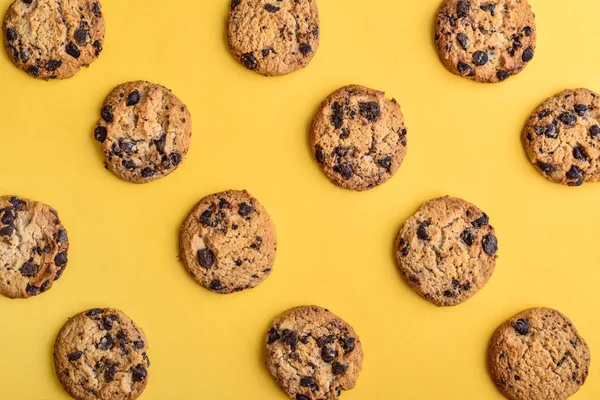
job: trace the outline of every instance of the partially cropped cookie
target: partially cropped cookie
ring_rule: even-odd
[[[438,14],[436,24],[435,39],[440,59],[449,71],[479,82],[493,83],[505,80],[509,77],[518,73],[533,59],[536,46],[536,31],[535,16],[527,0],[444,0]]]
[[[99,120],[94,131],[94,138],[101,144],[105,157],[105,166],[120,179],[134,183],[146,183],[163,177],[173,172],[181,164],[189,149],[192,133],[192,122],[189,110],[170,90],[160,85],[143,81],[136,81],[119,85],[111,91],[102,106]]]
[[[36,78],[45,79],[64,79],[74,76],[83,66],[89,66],[99,55],[102,50],[105,32],[105,25],[100,3],[96,0],[16,0],[9,7],[3,22],[4,45],[9,56],[15,65]]]
[[[590,364],[590,351],[584,339],[580,336],[570,320],[556,310],[545,308],[533,308],[525,311],[515,316],[499,327],[493,336],[489,345],[488,360],[490,373],[499,390],[510,400],[565,400],[577,392],[586,381]]]
[[[395,242],[395,252],[399,269],[408,284],[418,293],[426,299],[439,306],[454,306],[467,300],[477,293],[489,280],[494,270],[497,257],[498,242],[494,229],[489,223],[489,217],[474,205],[461,199],[446,196],[428,201],[412,216],[402,226]]]
[[[19,198],[15,196],[0,197],[0,294],[12,298],[26,298],[40,294],[50,289],[55,281],[59,279],[66,267],[69,244],[67,232],[60,220],[57,212],[51,207],[45,204],[31,200]]]
[[[288,74],[305,67],[312,59],[319,45],[319,15],[316,0],[232,0],[227,26],[227,33],[230,50],[235,58],[248,69],[266,76],[275,76]]]
[[[600,181],[600,100],[599,95],[587,89],[577,89],[575,90],[566,90],[549,98],[536,109],[530,118],[522,133],[522,142],[530,160],[541,173],[553,182],[574,186],[579,186],[584,183]]]
[[[275,259],[277,243],[275,228],[265,208],[253,197],[245,191],[235,191],[231,190],[210,195],[200,200],[189,214],[181,227],[180,236],[180,257],[191,276],[201,285],[214,292],[226,294],[256,287],[270,275]]]
[[[358,191],[368,190],[382,184],[392,177],[402,163],[407,151],[407,132],[400,106],[395,99],[388,100],[383,92],[356,85],[351,85],[339,89],[330,95],[322,104],[313,121],[310,136],[310,144],[317,163],[332,182],[341,187]]]
[[[107,308],[96,308],[81,313],[71,318],[63,327],[58,335],[54,347],[54,360],[56,373],[60,382],[69,395],[78,400],[132,400],[138,398],[145,388],[147,384],[150,361],[147,355],[148,343],[144,333],[129,317],[119,310]]]
[[[352,327],[327,309],[315,306],[302,306],[285,311],[275,319],[266,337],[265,354],[265,363],[274,379],[287,395],[296,400],[336,400],[342,392],[354,388],[362,368],[363,354],[360,339]]]

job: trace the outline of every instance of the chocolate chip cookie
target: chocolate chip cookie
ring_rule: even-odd
[[[69,319],[59,333],[54,346],[54,360],[56,373],[60,382],[69,395],[78,400],[133,400],[139,397],[147,385],[150,361],[147,355],[148,343],[144,333],[129,317],[119,310],[107,308],[96,308],[81,313]]]
[[[553,182],[574,186],[579,186],[586,182],[598,182],[600,178],[600,102],[599,95],[587,89],[578,89],[574,90],[566,90],[548,99],[537,108],[531,116],[522,133],[522,142],[530,160],[541,173]]]
[[[100,3],[96,0],[16,0],[10,5],[3,21],[4,45],[9,56],[15,65],[36,78],[45,79],[65,79],[73,76],[84,66],[89,66],[99,55],[102,50],[105,32],[105,25]]]
[[[103,103],[100,114],[100,118],[94,131],[94,138],[101,144],[105,157],[105,166],[119,178],[134,183],[146,183],[168,175],[181,164],[190,146],[192,131],[191,115],[186,106],[168,89],[160,85],[143,81],[138,81],[122,84],[113,89]]]
[[[266,76],[275,76],[288,74],[305,67],[312,59],[319,45],[319,18],[316,0],[232,0],[227,26],[227,33],[230,50],[235,58],[248,69]]]
[[[390,100],[386,98],[384,93],[357,85],[351,85],[339,89],[330,95],[322,104],[313,121],[310,136],[310,144],[317,163],[332,182],[341,187],[358,191],[368,190],[386,182],[400,167],[407,151],[407,132],[400,106],[395,99]]]
[[[247,192],[231,190],[210,195],[200,200],[189,214],[181,227],[180,236],[180,257],[191,276],[201,285],[214,292],[226,294],[256,287],[270,275],[275,259],[277,243],[275,228],[265,208]]]
[[[328,310],[317,306],[301,306],[287,311],[277,317],[268,331],[265,348],[265,363],[275,380],[285,393],[295,400],[336,400],[342,392],[354,388],[362,368],[363,352],[359,337],[351,326]]]
[[[476,206],[461,199],[446,196],[428,201],[411,217],[402,226],[395,242],[395,252],[399,269],[408,284],[423,297],[438,306],[454,306],[466,301],[478,292],[489,280],[494,270],[497,257],[498,242],[494,229],[489,223],[489,217]]]
[[[67,260],[69,244],[67,232],[60,220],[56,211],[46,204],[13,196],[2,196],[0,200],[0,294],[12,298],[26,298],[40,294],[50,289],[54,281],[60,278],[67,264]]]
[[[519,72],[533,59],[536,46],[536,32],[535,17],[527,0],[445,0],[440,8],[436,22],[435,39],[440,59],[448,70],[458,75],[480,82],[493,83],[503,81]]]
[[[493,336],[489,345],[488,362],[491,375],[498,388],[509,400],[565,400],[578,391],[586,381],[590,364],[590,351],[584,339],[580,336],[570,320],[556,310],[545,308],[533,308],[525,311],[515,316],[499,327]]]

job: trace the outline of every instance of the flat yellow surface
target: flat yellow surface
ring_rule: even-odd
[[[530,0],[538,19],[538,46],[535,58],[522,73],[499,85],[476,84],[448,73],[439,61],[433,44],[433,26],[440,0],[320,0],[322,43],[309,68],[282,78],[265,78],[245,70],[229,55],[224,32],[229,0],[102,0],[108,31],[103,53],[93,65],[68,81],[38,82],[13,66],[3,51],[0,57],[0,192],[41,200],[56,207],[71,236],[69,264],[61,280],[47,293],[25,301],[0,298],[0,400],[67,399],[53,372],[52,347],[56,334],[67,318],[87,308],[108,306],[123,309],[146,331],[150,346],[150,379],[142,399],[252,399],[269,400],[286,399],[263,366],[261,345],[272,318],[289,307],[308,303],[327,307],[353,325],[362,339],[365,355],[364,367],[356,388],[342,395],[344,400],[401,399],[502,399],[486,372],[486,345],[495,328],[511,315],[531,306],[553,306],[569,316],[591,347],[593,361],[588,381],[574,398],[588,400],[600,398],[600,289],[600,184],[571,188],[547,182],[529,163],[520,144],[520,132],[531,111],[548,96],[565,88],[586,87],[600,92],[600,49],[597,45],[599,4],[597,0]],[[436,308],[411,291],[396,270],[392,247],[398,228],[425,200],[445,193],[467,199],[486,211],[497,231],[500,247],[496,272],[487,286],[470,301],[453,308]],[[401,103],[408,127],[408,155],[400,170],[387,184],[368,192],[356,193],[338,188],[326,179],[311,156],[307,141],[309,124],[322,99],[339,86],[355,82],[385,91]],[[204,195],[231,188],[247,189],[266,206],[276,225],[280,245],[273,274],[256,289],[226,296],[213,294],[194,283],[178,260],[178,228],[191,207]],[[101,152],[91,137],[103,98],[118,83],[141,78],[171,87],[192,111],[194,132],[191,149],[183,165],[169,177],[141,187],[121,181],[103,168]],[[12,0],[0,0],[0,9],[4,11]]]

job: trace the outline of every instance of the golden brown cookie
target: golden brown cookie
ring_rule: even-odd
[[[545,308],[533,308],[525,311],[515,316],[500,326],[492,337],[489,347],[488,362],[491,375],[499,390],[510,400],[565,400],[578,391],[587,379],[590,363],[590,351],[584,339],[580,336],[570,320],[556,310]]]
[[[13,196],[0,197],[0,294],[12,298],[26,298],[40,294],[50,289],[54,281],[58,280],[66,267],[69,244],[67,232],[54,209],[42,203]]]
[[[339,89],[330,95],[322,104],[313,121],[310,136],[310,142],[313,153],[322,170],[333,183],[341,187],[358,191],[368,190],[382,184],[392,177],[402,163],[407,151],[407,132],[400,106],[395,99],[388,100],[383,92],[356,85],[350,85]]]
[[[227,26],[227,31],[229,46],[232,53],[237,60],[248,69],[266,76],[275,76],[288,74],[305,67],[312,59],[319,45],[319,18],[316,0],[232,0]]]
[[[574,186],[579,186],[586,182],[600,182],[600,100],[599,95],[587,89],[564,90],[549,98],[537,108],[531,116],[522,133],[522,142],[530,160],[541,173],[553,182]]]
[[[103,309],[97,308],[80,313],[71,318],[63,327],[57,337],[54,348],[54,358],[56,374],[64,389],[76,400],[133,400],[139,397],[147,385],[149,361],[147,354],[148,343],[144,333],[130,318],[121,311],[108,308]]]
[[[261,204],[247,192],[231,190],[210,195],[199,201],[183,223],[180,233],[180,257],[189,273],[198,283],[212,291],[225,294],[255,287],[270,275],[275,259],[277,244],[275,228],[267,212]]]
[[[105,166],[120,179],[134,183],[146,183],[163,177],[174,171],[181,164],[189,149],[192,132],[192,122],[189,110],[170,90],[160,85],[142,81],[136,81],[119,85],[113,89],[104,102],[100,112],[101,117],[94,131],[94,138],[101,144],[105,157]]]
[[[494,229],[489,223],[489,217],[474,205],[463,200],[446,196],[428,201],[411,217],[402,226],[395,242],[395,251],[399,269],[408,284],[418,293],[426,299],[439,306],[454,306],[467,300],[477,293],[489,280],[494,270],[497,257],[498,243]]]
[[[4,43],[7,52],[14,64],[34,77],[42,79],[65,79],[73,76],[84,66],[88,66],[99,56],[104,42],[105,26],[100,2],[96,0],[16,0],[10,6],[5,16],[3,25]]]
[[[493,83],[503,81],[509,77],[518,73],[533,59],[536,46],[536,32],[535,17],[527,0],[444,0],[438,14],[436,24],[435,39],[440,59],[449,71],[479,82]]]
[[[302,306],[285,311],[275,319],[267,334],[265,346],[265,362],[272,376],[284,392],[294,400],[330,400],[337,399],[343,391],[354,389],[362,368],[363,352],[359,337],[351,326],[328,310],[317,306]]]

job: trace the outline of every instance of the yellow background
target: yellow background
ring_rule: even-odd
[[[533,305],[555,307],[571,318],[592,349],[590,378],[575,397],[579,400],[600,398],[600,289],[600,183],[573,189],[548,182],[529,163],[520,144],[520,132],[530,113],[543,99],[565,88],[586,87],[600,92],[600,48],[597,44],[600,3],[596,0],[530,0],[538,19],[538,46],[534,60],[521,74],[497,85],[477,84],[450,74],[438,60],[433,43],[433,26],[440,0],[319,0],[322,44],[309,67],[287,77],[265,78],[245,70],[230,56],[223,31],[230,0],[102,0],[108,33],[101,57],[90,67],[67,81],[44,82],[33,79],[13,66],[3,51],[0,57],[0,192],[41,200],[57,208],[71,238],[68,268],[48,293],[24,301],[0,298],[0,400],[67,399],[53,372],[52,347],[56,334],[69,316],[91,307],[115,307],[126,311],[145,331],[149,339],[150,379],[142,399],[286,399],[264,368],[260,350],[271,319],[289,307],[307,303],[327,307],[353,325],[361,337],[365,353],[364,367],[356,388],[342,395],[342,399],[502,399],[486,372],[486,344],[496,327],[513,314]],[[411,291],[396,270],[392,247],[398,228],[425,200],[445,194],[466,198],[487,212],[498,232],[500,255],[494,276],[480,294],[455,308],[436,308]],[[387,184],[368,192],[356,193],[337,188],[326,179],[311,156],[307,141],[309,124],[322,99],[341,85],[355,82],[385,91],[401,103],[408,128],[408,154],[399,172]],[[196,285],[178,261],[178,228],[191,207],[204,195],[231,188],[247,189],[266,206],[276,225],[280,245],[273,273],[259,288],[223,297]],[[173,175],[142,187],[120,181],[103,168],[101,151],[91,137],[103,98],[118,83],[141,78],[170,87],[192,110],[194,132],[191,149],[183,165]],[[0,0],[3,12],[12,0]]]

